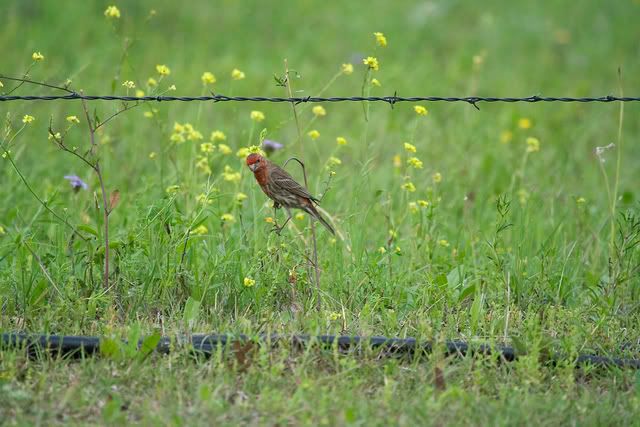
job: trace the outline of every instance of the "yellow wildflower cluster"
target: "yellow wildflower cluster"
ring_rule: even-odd
[[[226,181],[231,182],[238,182],[241,180],[241,176],[240,172],[234,171],[230,166],[226,165],[224,169],[223,175],[223,179]]]
[[[379,87],[381,87],[381,84],[377,78],[373,78],[371,81],[372,86]]]
[[[66,117],[66,121],[72,124],[76,124],[80,123],[80,121],[77,116],[73,115],[71,115]]]
[[[217,141],[225,141],[227,138],[225,134],[222,131],[218,130],[214,130],[213,132],[212,130],[210,137],[210,141],[216,142]]]
[[[235,218],[232,214],[228,213],[226,213],[221,216],[221,220],[224,222],[229,223],[235,222]]]
[[[303,221],[305,217],[304,213],[300,212],[297,212],[295,215],[295,219],[301,221],[302,219]]]
[[[350,63],[343,63],[341,67],[341,72],[346,75],[350,75],[353,73],[354,69],[353,65]]]
[[[416,147],[413,144],[406,142],[404,144],[404,150],[410,153],[416,153],[417,151]]]
[[[200,151],[204,153],[210,153],[215,151],[215,145],[209,142],[205,142],[207,143],[201,143],[200,146]]]
[[[502,144],[506,144],[510,142],[512,140],[513,136],[513,132],[509,130],[505,130],[501,132],[500,137],[500,141]]]
[[[367,67],[371,70],[375,71],[379,70],[379,63],[377,58],[375,57],[370,56],[368,57],[363,59],[363,64],[368,66]]]
[[[245,73],[236,68],[237,69],[233,69],[231,73],[231,78],[234,80],[241,80],[245,78]]]
[[[329,158],[327,163],[330,168],[337,166],[342,164],[342,162],[339,158],[331,156]]]
[[[203,225],[199,225],[199,226],[191,230],[191,233],[195,235],[204,235],[208,233],[208,231],[207,227]]]
[[[336,143],[339,145],[347,145],[347,140],[343,137],[337,137],[336,139]]]
[[[171,71],[169,67],[165,65],[161,64],[157,65],[156,64],[156,69],[157,73],[161,76],[166,76],[170,75]]]
[[[165,192],[169,195],[173,195],[177,193],[180,189],[180,186],[178,185],[169,185],[165,190]]]
[[[412,167],[417,169],[421,169],[423,167],[423,163],[419,158],[415,157],[411,157],[407,160],[407,164]]]
[[[33,52],[32,57],[33,60],[36,61],[40,61],[44,60],[45,57],[38,51],[39,52]]]
[[[312,107],[312,111],[315,116],[318,117],[326,116],[326,111],[324,107],[320,105],[319,105]]]
[[[152,77],[149,77],[147,81],[147,85],[150,87],[154,87],[158,84],[156,79]]]
[[[445,239],[440,239],[439,241],[438,239],[438,244],[443,247],[449,247],[450,245],[450,243]]]
[[[307,134],[312,140],[315,140],[319,138],[320,137],[320,133],[319,131],[314,129],[314,130],[309,131]]]
[[[236,153],[236,155],[238,158],[245,159],[250,153],[248,148],[246,147],[241,147]]]
[[[219,144],[218,145],[218,150],[221,154],[226,155],[228,155],[232,153],[232,152],[231,148],[228,145],[221,143]]]
[[[441,182],[442,181],[442,177],[441,173],[437,172],[436,172],[432,175],[432,179],[435,184],[437,184]]]
[[[331,321],[335,321],[340,319],[342,316],[340,313],[336,312],[329,312],[327,316],[327,320]]]
[[[211,167],[210,169],[208,158],[205,156],[198,156],[197,158],[196,165],[195,163],[196,168],[202,172],[207,175],[210,175],[212,172]]]
[[[104,16],[111,19],[117,19],[121,17],[121,14],[119,10],[116,6],[110,4],[104,12]]]
[[[400,185],[402,186],[400,187],[408,192],[414,192],[416,191],[416,187],[415,186],[412,182],[407,182]]]
[[[414,106],[414,111],[415,111],[417,115],[425,116],[428,114],[428,110],[423,106],[421,105],[418,105]]]
[[[35,119],[36,118],[30,115],[24,115],[22,121],[24,124],[28,124],[32,123]]]
[[[216,82],[216,78],[214,74],[208,71],[206,71],[202,74],[201,78],[202,82],[204,85],[217,83]]]
[[[198,141],[203,139],[202,133],[197,130],[189,123],[181,124],[175,121],[173,129],[173,132],[170,138],[171,141],[177,144],[183,143],[187,140],[194,141]]]
[[[530,119],[528,118],[520,118],[518,121],[518,127],[521,129],[525,129],[523,130],[529,129],[532,127],[532,123]]]
[[[255,111],[251,111],[250,116],[253,121],[258,122],[262,122],[265,118],[265,117],[264,113],[260,111],[254,110]]]
[[[241,203],[249,197],[244,193],[240,192],[238,192],[237,194],[236,192],[235,198],[236,202]]]
[[[528,137],[526,140],[527,148],[526,152],[531,153],[536,152],[540,150],[540,143],[538,139],[534,137]]]
[[[387,40],[383,33],[381,32],[376,32],[372,33],[374,34],[376,40],[376,44],[381,47],[386,47],[387,45]]]
[[[128,89],[134,89],[135,87],[135,83],[133,81],[127,80],[124,82],[123,82],[122,86]]]
[[[243,281],[243,285],[246,287],[253,287],[256,283],[257,282],[253,279],[248,277],[245,277]]]
[[[202,204],[209,204],[209,205],[213,203],[213,200],[210,199],[207,194],[203,193],[202,193],[197,196],[196,195],[196,199],[197,203]]]

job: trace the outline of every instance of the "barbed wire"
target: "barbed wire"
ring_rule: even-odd
[[[174,101],[187,102],[199,101],[204,102],[252,102],[291,103],[298,104],[302,103],[367,102],[385,102],[392,106],[397,103],[404,102],[461,102],[470,104],[477,107],[476,103],[536,103],[541,102],[584,103],[640,102],[640,97],[625,97],[608,95],[597,97],[548,97],[536,95],[527,97],[491,97],[479,96],[457,97],[427,96],[419,96],[403,97],[395,95],[391,96],[380,96],[322,97],[311,96],[303,97],[275,97],[253,96],[228,96],[220,94],[213,94],[206,96],[139,96],[97,95],[87,95],[74,92],[66,95],[0,95],[0,102],[17,101],[84,100],[90,101],[94,100],[140,102],[170,102]]]

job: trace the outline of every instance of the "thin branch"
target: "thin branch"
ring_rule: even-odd
[[[0,79],[2,79],[21,82],[22,83],[7,94],[8,95],[18,89],[22,84],[27,83],[31,84],[50,88],[64,91],[71,94],[75,94],[77,93],[65,87],[58,86],[41,82],[37,82],[26,78],[27,74],[25,72],[25,77],[21,78],[9,77],[4,75],[0,75]]]

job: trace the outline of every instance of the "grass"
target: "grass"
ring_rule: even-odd
[[[88,423],[197,424],[388,424],[633,424],[640,405],[640,377],[633,371],[574,367],[572,355],[591,352],[622,357],[638,357],[629,345],[640,338],[638,253],[638,105],[626,103],[622,125],[619,104],[479,104],[480,112],[466,104],[424,103],[429,115],[417,115],[412,104],[325,103],[326,116],[315,116],[310,105],[296,106],[302,139],[289,104],[251,103],[144,103],[120,114],[96,131],[96,155],[109,197],[120,191],[109,218],[111,264],[108,290],[103,287],[104,221],[98,175],[72,153],[85,153],[91,145],[81,102],[13,102],[2,103],[4,157],[0,159],[0,260],[1,330],[125,337],[133,331],[172,335],[193,332],[351,334],[512,343],[526,356],[507,366],[482,357],[451,361],[435,355],[423,361],[379,360],[373,355],[344,356],[330,351],[257,350],[246,362],[228,353],[197,361],[187,353],[141,358],[129,353],[79,361],[50,359],[27,360],[20,351],[0,349],[0,412],[10,424]],[[4,75],[29,77],[56,85],[72,79],[71,88],[90,94],[126,94],[125,80],[148,93],[288,96],[281,82],[287,59],[294,95],[360,95],[366,76],[380,80],[381,88],[365,80],[364,91],[373,95],[591,96],[640,93],[636,34],[626,21],[640,6],[631,0],[602,7],[593,0],[569,11],[563,1],[519,6],[498,0],[486,2],[349,2],[339,7],[316,1],[263,4],[253,10],[230,2],[175,4],[144,1],[119,5],[122,18],[109,20],[103,15],[108,3],[6,1],[0,8],[6,22],[0,30]],[[313,278],[309,218],[297,219],[279,236],[271,232],[273,211],[236,152],[265,138],[286,144],[270,158],[281,165],[291,156],[304,158],[311,192],[319,195],[339,234],[335,238],[317,227],[322,306],[319,312]],[[90,116],[104,120],[124,106],[114,102],[90,101]],[[558,367],[545,364],[543,355],[550,347],[569,355]],[[210,154],[200,151],[214,129],[227,135]],[[90,188],[74,192],[62,176],[76,173]],[[49,119],[54,132],[60,132],[69,154],[48,138]],[[368,72],[361,57],[377,56],[381,70]],[[15,94],[53,93],[39,86],[23,85]],[[216,75],[217,83],[204,85],[200,78],[206,70]],[[386,49],[375,45],[376,30],[388,36]],[[155,68],[167,64],[172,74],[160,78]],[[343,62],[355,65],[353,74],[340,73]],[[236,67],[247,75],[239,81],[230,77]],[[406,163],[414,155],[423,163],[420,169]],[[251,120],[253,110],[264,113],[264,121]],[[16,84],[1,78],[5,94]],[[44,60],[33,63],[31,52],[42,52]],[[298,168],[291,162],[287,169],[303,180]],[[176,133],[174,123],[192,125]],[[404,141],[416,147],[416,153],[405,150]],[[87,239],[72,238],[74,227]],[[616,147],[593,154],[613,142]],[[148,87],[149,76],[160,84]]]

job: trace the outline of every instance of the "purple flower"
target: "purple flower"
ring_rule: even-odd
[[[63,178],[69,181],[72,187],[76,192],[80,190],[81,189],[87,190],[88,186],[82,179],[75,175],[67,175]]]
[[[271,153],[284,147],[284,145],[275,141],[264,139],[262,145],[263,149],[268,153]]]

